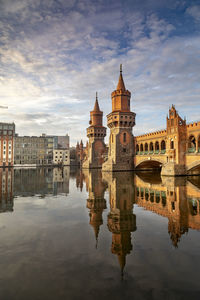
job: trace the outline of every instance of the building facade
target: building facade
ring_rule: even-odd
[[[14,160],[14,144],[15,128],[15,124],[13,123],[0,123],[0,167],[4,167],[13,166]]]
[[[14,166],[31,166],[54,165],[54,150],[58,148],[59,142],[59,138],[61,138],[61,145],[65,146],[65,150],[62,150],[64,156],[63,157],[66,161],[66,156],[69,157],[67,146],[69,145],[69,139],[68,135],[66,139],[62,139],[66,137],[52,136],[43,134],[39,137],[35,136],[15,136],[14,141]]]
[[[65,166],[69,166],[70,164],[70,150],[68,149],[54,149],[53,152],[53,164],[56,165]]]
[[[179,115],[173,104],[169,111],[166,121],[166,130],[163,130],[145,134],[144,135],[136,136],[134,140],[135,144],[135,152],[134,161],[135,169],[146,169],[161,168],[161,175],[171,176],[191,174],[200,174],[200,122],[196,122],[188,125]]]

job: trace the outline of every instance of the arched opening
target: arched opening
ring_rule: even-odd
[[[174,149],[174,141],[172,139],[170,142],[170,149]]]
[[[166,151],[166,144],[164,140],[162,140],[161,143],[161,152],[163,155]]]
[[[189,174],[187,175],[200,175],[200,161],[197,161],[195,165],[191,168],[189,169],[187,173]]]
[[[155,143],[155,153],[159,153],[159,142],[157,140]]]
[[[162,163],[158,162],[160,161],[152,160],[147,160],[142,162],[135,168],[138,170],[156,170],[154,169],[160,170],[162,166]]]
[[[143,152],[143,144],[140,144],[140,152]]]
[[[148,143],[145,143],[145,151],[147,154],[148,150]]]
[[[200,152],[200,135],[198,138],[198,152]]]
[[[136,154],[138,154],[139,150],[139,145],[137,143],[136,148]]]
[[[150,143],[150,153],[153,153],[154,149],[153,143],[151,141]]]
[[[194,153],[196,150],[196,140],[194,136],[192,134],[190,137],[189,135],[188,148],[188,152],[190,153]]]

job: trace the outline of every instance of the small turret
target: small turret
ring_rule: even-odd
[[[130,112],[130,101],[131,93],[127,90],[126,90],[122,74],[122,65],[120,65],[120,72],[118,84],[116,90],[112,92],[111,96],[112,98],[112,112],[118,111],[121,112]]]
[[[90,120],[89,122],[90,126],[102,126],[102,123],[103,113],[104,112],[100,111],[98,100],[97,91],[96,93],[96,98],[94,108],[90,113]]]

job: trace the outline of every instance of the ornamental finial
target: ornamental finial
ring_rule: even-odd
[[[120,64],[120,74],[122,74],[122,64]]]

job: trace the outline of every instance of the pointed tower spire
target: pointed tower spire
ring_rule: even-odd
[[[96,91],[96,99],[93,111],[97,111],[96,112],[98,111],[99,113],[100,110],[98,102],[98,96]]]
[[[125,90],[125,85],[123,80],[122,71],[122,64],[120,64],[120,74],[118,83],[117,88],[117,90],[121,90],[125,91],[126,89]]]

